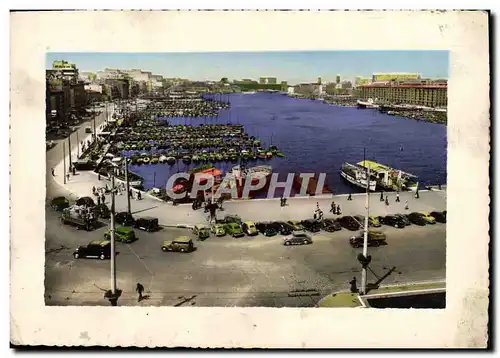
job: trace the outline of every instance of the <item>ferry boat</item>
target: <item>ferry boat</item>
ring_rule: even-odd
[[[358,108],[369,109],[375,109],[379,108],[379,105],[376,105],[373,100],[371,98],[366,101],[364,101],[358,100],[357,103]]]
[[[257,193],[268,189],[270,182],[272,171],[272,167],[267,165],[261,165],[249,168],[245,168],[244,166],[237,165],[232,168],[231,172],[226,174],[220,183],[216,183],[214,186],[214,193],[221,186],[227,189],[224,191],[228,192],[227,188],[235,189],[239,198],[243,198],[243,191],[247,180],[251,180],[251,185],[256,185],[263,179],[265,180],[265,184],[262,188],[255,190],[250,190],[248,197],[251,198]]]
[[[362,188],[366,189],[367,185],[367,168],[361,166],[348,163],[343,163],[341,171],[341,176],[350,183]],[[369,183],[369,191],[375,191],[377,184],[376,177],[371,173]]]
[[[396,169],[390,167],[370,160],[364,160],[356,164],[366,169],[370,168],[370,172],[374,175],[378,187],[388,190],[413,191],[416,191],[418,187],[418,176]]]

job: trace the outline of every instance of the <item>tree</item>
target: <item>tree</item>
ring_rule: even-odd
[[[228,78],[226,77],[222,77],[224,78],[221,78],[220,82],[223,83],[228,83]]]

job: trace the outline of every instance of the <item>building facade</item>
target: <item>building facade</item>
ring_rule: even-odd
[[[367,78],[359,76],[357,76],[355,80],[355,86],[360,86],[368,84],[372,82],[372,78]]]
[[[129,95],[130,81],[126,79],[106,79],[104,84],[108,87],[109,91],[110,99],[114,100],[115,99],[129,99]]]
[[[439,82],[407,83],[390,82],[386,83],[374,83],[357,87],[356,94],[357,97],[364,100],[371,99],[376,100],[380,103],[401,104],[406,104],[440,108],[447,106],[447,83]]]

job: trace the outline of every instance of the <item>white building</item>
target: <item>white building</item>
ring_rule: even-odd
[[[292,86],[288,86],[287,91],[288,94],[290,95],[294,94],[295,90],[296,89]]]

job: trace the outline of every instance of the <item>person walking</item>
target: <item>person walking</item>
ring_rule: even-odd
[[[337,213],[337,215],[341,215],[342,214],[341,210],[340,205],[337,205],[336,215]]]
[[[350,288],[350,292],[353,293],[357,293],[358,291],[357,285],[357,281],[356,277],[352,277],[354,278],[350,281],[349,280]]]
[[[409,208],[408,200],[406,200],[405,203],[405,210],[408,210]]]
[[[54,178],[55,176],[55,172],[54,168],[51,168],[51,173]]]
[[[76,174],[76,169],[74,165],[72,168],[72,173],[74,177]]]
[[[137,283],[136,290],[136,291],[138,294],[138,302],[139,302],[143,299],[143,295],[144,289],[143,285],[139,283]]]
[[[104,194],[102,194],[101,197],[101,201],[104,205],[105,202],[105,198],[106,199]]]
[[[415,195],[415,199],[419,199],[419,192],[417,188]]]
[[[319,203],[318,201],[316,204],[316,210],[319,211],[320,210]]]
[[[137,199],[140,200],[142,199],[141,192],[139,191],[137,191]]]
[[[348,201],[352,201],[352,197],[350,192],[347,199]]]
[[[329,212],[332,212],[334,215],[336,211],[336,205],[334,201],[332,201],[331,206],[331,208]]]
[[[389,203],[388,196],[386,196],[385,201],[385,203],[388,207]]]
[[[400,202],[399,192],[397,192],[396,195],[396,202]]]
[[[380,196],[380,201],[384,201],[384,195],[383,191],[381,191]]]
[[[69,181],[70,175],[68,172],[66,175],[67,181]]]
[[[133,194],[132,189],[129,189],[129,197],[132,198],[133,198]]]

